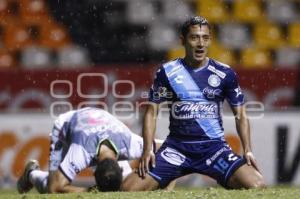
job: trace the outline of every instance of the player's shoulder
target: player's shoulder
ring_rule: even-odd
[[[183,65],[182,59],[181,58],[177,58],[177,59],[163,63],[161,69],[159,70],[163,71],[168,74],[168,73],[172,73],[176,71],[182,67]]]
[[[164,74],[168,72],[168,71],[176,69],[181,63],[182,63],[180,58],[170,61],[162,63],[157,69],[156,72],[157,75],[161,76],[162,75],[166,75]]]
[[[175,67],[179,65],[182,65],[182,59],[180,58],[178,58],[164,63],[162,65],[163,68],[170,67]]]
[[[57,120],[64,122],[66,122],[70,121],[71,118],[76,114],[77,110],[70,110],[70,111],[63,113],[58,116]]]
[[[209,65],[210,65],[216,68],[217,69],[225,71],[230,70],[232,70],[231,66],[228,66],[230,65],[224,63],[210,58],[210,60]]]
[[[215,73],[217,73],[217,75],[222,76],[224,78],[226,77],[224,76],[231,75],[235,74],[234,68],[233,70],[232,67],[226,64],[216,60],[210,58],[210,61],[208,66],[207,69]]]

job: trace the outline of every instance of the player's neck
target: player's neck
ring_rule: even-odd
[[[207,65],[207,64],[209,60],[209,58],[207,57],[200,62],[194,61],[190,59],[187,57],[185,57],[184,60],[185,63],[190,67],[195,69],[200,68]]]
[[[99,161],[103,160],[107,158],[113,159],[117,159],[117,155],[115,151],[108,146],[104,144],[101,144],[98,154],[98,157]]]

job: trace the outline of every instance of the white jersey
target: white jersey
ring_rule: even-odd
[[[51,138],[50,157],[50,165],[49,167],[50,171],[60,169],[70,181],[73,180],[77,173],[88,167],[93,166],[96,164],[97,157],[100,144],[104,141],[109,141],[114,148],[118,156],[118,160],[124,160],[135,159],[141,157],[143,146],[143,141],[141,137],[131,132],[128,127],[116,118],[104,110],[95,108],[84,108],[74,111],[70,111],[60,115],[54,123],[54,127],[52,133],[50,134]]]

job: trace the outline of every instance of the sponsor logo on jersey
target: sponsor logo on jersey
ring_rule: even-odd
[[[175,82],[178,84],[182,84],[183,82],[183,78],[185,78],[181,75],[178,75],[178,76],[174,78]]]
[[[208,159],[206,161],[206,165],[209,166],[210,166],[212,162],[210,161],[212,160]]]
[[[222,91],[221,89],[214,89],[207,87],[203,89],[203,93],[206,97],[211,99],[217,97],[215,96],[220,96]]]
[[[184,101],[182,102],[174,103],[172,109],[173,117],[177,118],[178,119],[191,119],[210,118],[218,118],[218,107],[216,103],[212,102],[194,102]]]
[[[167,92],[167,88],[165,87],[159,87],[158,90],[158,96],[161,97],[166,97]]]
[[[214,73],[216,74],[223,79],[226,77],[226,74],[223,72],[217,69],[213,66],[209,65],[208,67],[208,71],[209,70]]]
[[[182,154],[176,150],[168,147],[166,149],[162,151],[160,155],[164,159],[169,163],[173,165],[180,166],[185,161],[186,157]]]
[[[236,97],[239,97],[237,96],[242,95],[242,92],[240,87],[237,88],[233,90],[236,92]]]
[[[70,162],[71,166],[74,170],[77,175],[80,171],[78,167],[76,166],[74,162]]]
[[[167,73],[167,76],[170,77],[177,74],[177,71],[180,70],[182,66],[180,65],[175,65],[177,66],[172,66],[172,67],[171,71]]]
[[[219,150],[212,156],[206,160],[206,165],[208,166],[218,158],[223,152],[228,150],[228,148],[224,147]]]
[[[220,85],[221,81],[221,79],[219,78],[220,77],[214,74],[211,74],[208,79],[208,84],[213,87],[218,87]]]

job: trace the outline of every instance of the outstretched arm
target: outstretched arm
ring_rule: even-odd
[[[87,192],[88,190],[88,188],[80,187],[78,187],[70,185],[70,182],[64,175],[60,170],[55,170],[57,171],[53,171],[49,172],[48,185],[48,193],[63,193],[82,192]]]
[[[236,123],[236,128],[242,144],[243,148],[244,155],[247,161],[247,165],[251,165],[258,170],[257,164],[254,156],[252,152],[251,142],[250,129],[249,121],[247,117],[246,110],[244,105],[240,106],[231,107],[234,114]]]

